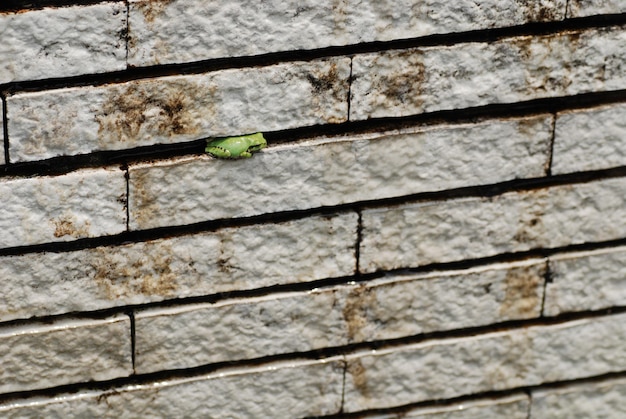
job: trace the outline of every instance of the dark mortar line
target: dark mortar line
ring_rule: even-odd
[[[531,419],[532,417],[532,412],[533,398],[532,396],[533,394],[531,389],[526,389],[524,392],[526,395],[528,399],[528,405],[526,413],[526,419]],[[578,382],[578,379],[574,381]]]
[[[0,249],[0,257],[45,252],[60,253],[107,246],[117,246],[129,243],[136,243],[178,237],[193,234],[209,233],[228,228],[239,228],[262,224],[276,224],[294,221],[317,216],[330,216],[351,211],[360,211],[378,208],[417,204],[423,202],[437,202],[465,198],[491,198],[511,192],[518,193],[566,185],[581,184],[626,176],[626,165],[617,168],[536,178],[510,180],[494,184],[469,186],[439,191],[424,192],[396,197],[367,200],[329,206],[294,210],[288,210],[245,217],[211,220],[185,225],[168,226],[135,231],[127,231],[112,235],[66,241],[10,247]],[[551,250],[541,249],[543,253]]]
[[[626,378],[626,371],[619,371],[581,378],[549,382],[533,385],[500,390],[485,391],[481,392],[466,394],[461,396],[443,399],[430,400],[385,408],[363,410],[349,413],[341,413],[336,415],[314,416],[306,419],[337,419],[341,418],[350,419],[375,417],[377,415],[397,415],[398,419],[404,417],[410,410],[417,409],[433,409],[438,408],[442,409],[451,407],[459,404],[486,401],[491,401],[494,399],[502,399],[524,393],[530,397],[528,411],[530,414],[532,403],[532,396],[533,392],[543,390],[552,390],[563,389],[571,386],[585,384],[593,385],[617,379]]]
[[[129,169],[127,165],[123,165],[120,169],[124,171],[125,185],[125,196],[124,201],[125,199],[124,206],[126,219],[125,222],[126,228],[126,232],[130,232],[130,204],[129,206],[130,200],[130,176]]]
[[[393,50],[440,46],[449,46],[461,43],[494,42],[503,39],[521,36],[557,35],[564,31],[578,31],[621,26],[626,24],[626,14],[616,14],[612,15],[603,15],[549,22],[538,22],[501,28],[495,28],[444,34],[437,34],[414,38],[388,41],[379,41],[339,46],[333,46],[307,50],[296,50],[267,53],[251,56],[225,57],[179,64],[169,64],[141,67],[130,67],[126,70],[97,74],[82,75],[69,77],[11,82],[0,85],[0,89],[9,92],[36,91],[79,86],[92,86],[173,75],[192,74],[200,74],[212,71],[250,67],[260,67],[278,64],[340,57],[358,54],[382,52]]]
[[[45,7],[59,8],[63,7],[92,5],[118,1],[116,0],[29,0],[3,0],[0,6],[0,12],[25,12],[43,9]]]
[[[130,323],[130,327],[129,336],[131,343],[131,362],[133,374],[136,374],[136,324],[134,312],[133,310],[128,310],[124,313],[129,317]]]
[[[353,81],[353,57],[350,57],[350,70],[348,80],[347,102],[347,122],[350,122],[351,118],[351,112],[352,94],[351,96]]]
[[[344,358],[342,377],[342,386],[341,393],[342,391],[340,405],[338,413],[339,415],[343,414],[345,407],[346,384],[348,370],[347,372],[347,363]]]
[[[355,256],[355,266],[354,270],[355,274],[354,273],[355,278],[361,278],[360,263],[360,251],[362,243],[363,233],[362,211],[358,209],[356,210],[357,216],[357,228],[356,233],[355,248],[354,252]]]
[[[552,176],[552,169],[554,153],[554,147],[556,136],[556,126],[558,114],[553,112],[553,118],[551,126],[551,132],[549,148],[548,154],[548,158],[546,174],[548,177]]]
[[[485,326],[481,326],[457,330],[428,333],[404,338],[372,342],[365,342],[302,352],[281,354],[265,356],[252,359],[234,360],[181,369],[173,369],[128,376],[105,381],[97,381],[85,383],[76,383],[44,389],[6,393],[0,396],[0,403],[22,398],[39,397],[47,396],[52,397],[63,394],[88,390],[115,391],[124,386],[147,384],[191,378],[195,378],[210,374],[222,372],[227,373],[236,369],[252,369],[286,361],[311,361],[328,359],[357,354],[364,351],[375,350],[400,349],[405,346],[437,340],[445,344],[445,340],[454,340],[460,338],[470,338],[479,334],[483,335],[489,333],[507,331],[512,332],[534,326],[547,326],[559,324],[586,318],[587,319],[620,314],[626,312],[626,306],[607,310],[583,312],[560,316],[550,319],[536,319],[504,322]],[[544,385],[519,387],[517,391],[533,388],[544,388]],[[604,374],[599,377],[626,375],[626,372]],[[579,378],[570,382],[580,382]],[[489,394],[493,392],[486,392],[481,394]]]
[[[549,284],[553,282],[553,273],[551,267],[550,259],[548,258],[545,263],[546,265],[544,277],[543,290],[542,298],[541,303],[540,316],[545,318],[545,306],[547,290]]]
[[[263,133],[271,145],[293,143],[306,139],[328,136],[348,137],[355,135],[371,133],[381,133],[403,129],[435,127],[439,125],[473,124],[511,118],[520,118],[550,114],[555,115],[560,111],[590,108],[625,102],[626,90],[587,93],[572,96],[536,99],[508,104],[492,104],[471,108],[437,111],[404,117],[379,118],[360,121],[353,121],[337,124],[316,125],[268,132]],[[165,161],[173,158],[205,155],[206,137],[195,140],[170,144],[157,144],[121,150],[100,151],[70,156],[59,156],[48,159],[29,162],[11,163],[5,166],[0,176],[28,177],[58,175],[81,169],[115,165],[129,165],[141,163]],[[8,119],[4,118],[5,125]]]
[[[565,14],[564,12],[565,19],[570,19],[569,15],[570,13],[570,0],[566,0],[565,9]]]
[[[0,94],[0,99],[2,102],[2,116],[3,136],[4,154],[5,160],[5,164],[3,168],[5,170],[10,167],[9,144],[8,125],[6,96],[4,94]]]

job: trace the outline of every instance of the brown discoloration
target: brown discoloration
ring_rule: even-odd
[[[546,230],[543,222],[543,218],[545,211],[545,205],[547,204],[549,191],[547,189],[531,190],[524,193],[525,197],[524,200],[529,204],[520,215],[518,227],[513,239],[520,244],[529,244],[529,247],[536,247],[542,245],[546,235]]]
[[[91,225],[89,221],[85,221],[82,225],[77,225],[75,217],[69,215],[65,215],[55,219],[49,221],[54,225],[55,229],[53,236],[59,238],[59,237],[70,236],[76,238],[89,237],[89,233]]]
[[[313,103],[318,110],[319,114],[323,116],[328,113],[326,109],[335,102],[347,101],[347,90],[348,92],[347,80],[340,79],[336,62],[329,62],[326,69],[312,72],[306,76],[311,86],[311,91]],[[327,122],[332,123],[339,123],[344,122],[347,118],[326,117]]]
[[[149,172],[150,168],[142,168],[129,171],[129,197],[128,197],[130,208],[130,222],[138,225],[149,224],[152,219],[158,215],[159,206],[157,200],[159,193],[153,189],[153,184]]]
[[[510,319],[531,318],[536,317],[540,314],[541,304],[541,290],[546,271],[546,265],[537,266],[532,264],[532,266],[518,267],[512,268],[507,271],[505,281],[505,295],[500,307],[500,315],[505,318]]]
[[[171,247],[163,242],[146,252],[121,252],[117,249],[107,247],[94,249],[94,255],[86,262],[94,271],[93,277],[96,282],[107,298],[112,300],[132,297],[137,295],[160,296],[165,297],[174,295],[177,288],[176,280],[179,274],[172,269],[173,259]]]
[[[369,397],[370,391],[368,387],[368,383],[366,374],[366,370],[361,360],[357,358],[357,359],[348,360],[348,364],[346,370],[352,377],[353,382],[356,389],[365,397]]]
[[[143,13],[145,20],[149,23],[153,23],[155,19],[163,13],[169,4],[176,0],[145,0],[143,1],[134,3],[134,6]]]
[[[416,50],[409,50],[393,53],[393,62],[400,58],[405,64],[399,69],[390,69],[377,76],[372,87],[374,91],[379,91],[384,95],[389,106],[394,106],[409,105],[416,108],[421,108],[424,102],[423,93],[423,86],[425,82],[425,68],[423,62],[423,55],[422,51]]]
[[[526,2],[522,5],[525,18],[526,22],[542,22],[559,20],[561,17],[559,11],[555,6],[551,4],[547,6],[541,2]]]
[[[346,323],[349,342],[361,342],[367,340],[367,333],[362,329],[369,323],[368,318],[368,312],[374,309],[376,302],[376,298],[372,290],[364,286],[360,286],[350,291],[346,298],[345,304],[342,311],[343,316]]]
[[[95,118],[99,126],[98,133],[101,146],[106,147],[107,144],[125,142],[132,146],[135,141],[137,146],[144,140],[156,137],[169,137],[198,134],[200,126],[201,117],[194,108],[201,100],[202,90],[192,83],[188,83],[183,80],[169,81],[131,82],[109,88],[109,92],[100,110],[96,113]]]

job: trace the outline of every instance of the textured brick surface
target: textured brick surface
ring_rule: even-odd
[[[547,284],[544,311],[545,315],[556,315],[566,312],[603,309],[615,306],[626,306],[626,247],[619,247],[596,251],[558,255],[550,258],[551,275],[552,281]]]
[[[586,418],[613,418],[617,419],[626,417],[626,379],[607,380],[594,383],[588,383],[549,390],[538,390],[532,392],[531,418],[571,418],[575,417]]]
[[[567,4],[567,16],[568,18],[589,16],[603,14],[614,14],[626,12],[626,3],[622,0],[569,0]]]
[[[418,276],[394,277],[363,285],[352,285],[318,289],[312,292],[271,295],[261,298],[227,301],[219,303],[140,311],[136,315],[136,369],[138,373],[152,372],[164,369],[187,368],[205,364],[293,352],[300,352],[358,342],[398,338],[435,331],[483,325],[506,320],[536,317],[540,314],[546,262],[535,260],[511,265],[494,265],[482,268]]]
[[[347,356],[345,408],[348,412],[366,409],[387,407],[432,399],[449,398],[484,391],[497,390],[598,375],[626,369],[626,352],[617,350],[626,337],[625,314],[581,320],[546,326],[538,326],[461,338],[427,342],[397,348]]]
[[[501,398],[475,400],[471,400],[464,402],[443,407],[421,408],[412,409],[404,411],[398,414],[378,414],[361,416],[364,418],[379,419],[396,419],[400,418],[405,419],[421,418],[442,419],[500,419],[504,418],[517,419],[528,419],[529,400],[527,395],[518,394],[512,396]]]
[[[565,0],[460,0],[452,2],[441,0],[430,0],[415,2],[411,0],[321,1],[270,0],[259,4],[252,2],[235,3],[225,0],[208,2],[131,0],[130,4],[129,63],[136,66],[195,61],[213,58],[261,54],[278,51],[321,48],[332,46],[417,37],[434,34],[456,32],[510,26],[539,21],[562,20],[565,14]]]
[[[623,63],[626,59],[626,32],[622,26],[609,29],[568,32],[551,35],[507,38],[489,43],[463,43],[450,46],[395,50],[378,53],[355,55],[353,62],[353,83],[351,89],[350,120],[361,120],[376,117],[396,117],[448,109],[454,109],[498,103],[510,103],[539,98],[572,95],[585,92],[626,89],[626,74],[623,70]]]
[[[626,103],[595,108],[559,113],[556,122],[552,164],[552,173],[557,174],[591,170],[597,170],[626,165]]]
[[[213,219],[247,216],[277,211],[311,208],[486,183],[495,183],[516,178],[543,176],[547,164],[551,134],[551,117],[539,116],[516,119],[488,121],[476,124],[448,125],[350,137],[335,137],[266,149],[249,160],[225,161],[201,156],[130,166],[130,229],[137,229],[198,222]]]
[[[360,252],[361,270],[369,272],[381,269],[390,269],[497,255],[502,253],[522,251],[534,248],[565,246],[571,244],[602,241],[626,237],[626,178],[615,178],[599,181],[519,192],[510,192],[492,198],[472,197],[440,201],[414,203],[394,207],[367,210],[363,212],[363,239]]]
[[[125,209],[126,187],[124,172],[116,168],[81,169],[59,176],[47,176],[28,178],[0,178],[0,202],[2,202],[2,217],[0,217],[0,247],[20,246],[48,242],[73,240],[78,238],[91,237],[120,233],[126,229],[126,213]]]
[[[41,253],[0,257],[0,293],[4,296],[0,303],[0,320],[68,312],[99,309],[126,304],[138,304],[170,298],[196,296],[228,291],[250,289],[278,284],[293,283],[353,274],[355,267],[354,244],[356,239],[357,217],[353,212],[334,216],[311,217],[289,222],[222,229],[215,232],[108,247],[100,247],[65,253]]]
[[[64,395],[54,398],[18,401],[0,407],[3,417],[13,418],[34,417],[121,417],[125,418],[140,417],[216,417],[261,418],[304,417],[338,413],[341,405],[343,374],[343,363],[335,358],[324,361],[294,361],[282,364],[271,364],[254,369],[234,371],[223,370],[211,375],[173,381],[164,380],[157,383],[119,388],[104,393],[90,392]]]
[[[13,13],[0,13],[0,55],[0,83],[15,81],[64,77],[126,69],[126,42],[124,33],[126,29],[126,7],[122,1],[94,5],[44,9]]]
[[[225,70],[201,74],[161,77],[100,86],[87,86],[16,94],[7,98],[8,125],[11,137],[10,152],[14,161],[26,161],[42,159],[64,154],[71,155],[100,150],[115,150],[159,143],[170,143],[215,136],[223,136],[284,129],[317,124],[344,122],[347,118],[348,79],[351,61],[347,58],[332,58],[325,60],[287,63],[264,67]]]
[[[36,323],[25,326],[0,328],[0,353],[2,353],[2,368],[0,372],[0,392],[9,392],[50,387],[77,382],[95,380],[105,380],[132,374],[130,322],[127,316],[118,316],[103,320],[75,320],[63,321],[49,325]]]

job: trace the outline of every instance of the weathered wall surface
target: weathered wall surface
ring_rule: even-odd
[[[231,417],[524,418],[583,417],[626,417],[626,7],[623,0],[299,1],[248,2],[179,0],[11,2],[0,7],[0,130],[5,146],[0,158],[0,417]],[[270,145],[250,159],[218,160],[204,154],[205,138],[264,132]]]

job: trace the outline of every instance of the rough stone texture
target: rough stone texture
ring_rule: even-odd
[[[8,128],[10,132],[10,152],[12,161],[26,161],[43,159],[59,155],[70,155],[102,150],[116,150],[160,143],[170,143],[216,136],[223,136],[284,129],[317,124],[344,122],[347,118],[350,58],[332,58],[325,60],[288,63],[262,67],[223,70],[201,74],[160,77],[99,86],[87,86],[35,92],[18,93],[7,98]]]
[[[121,1],[93,5],[44,9],[13,13],[0,13],[0,58],[0,84],[15,81],[54,78],[121,70],[126,69],[126,5]]]
[[[467,270],[418,276],[395,277],[366,284],[317,289],[311,292],[282,294],[250,299],[163,309],[149,309],[136,313],[136,372],[145,373],[166,369],[187,368],[211,363],[254,358],[282,353],[301,352],[359,342],[398,338],[429,332],[490,324],[506,320],[538,317],[541,307],[545,262],[535,260],[511,265],[495,265]]]
[[[603,14],[617,14],[626,12],[626,3],[622,0],[569,0],[567,3],[567,17],[571,18],[589,16]]]
[[[463,43],[444,47],[439,46],[356,55],[353,60],[353,82],[351,88],[350,120],[360,120],[377,117],[396,117],[448,109],[454,109],[498,103],[511,103],[539,98],[572,95],[587,92],[626,89],[626,73],[623,68],[626,57],[626,32],[623,27],[605,29],[558,33],[553,35],[512,37],[492,42]]]
[[[347,367],[344,410],[348,412],[366,409],[390,407],[432,399],[445,399],[484,391],[501,390],[556,381],[575,379],[624,370],[626,366],[626,352],[617,350],[626,338],[626,314],[593,318],[546,326],[537,326],[461,338],[431,341],[397,348],[347,356]]]
[[[531,418],[537,418],[613,418],[617,419],[626,417],[626,379],[615,379],[592,383],[588,383],[549,390],[538,390],[532,392]]]
[[[558,255],[550,258],[551,275],[552,281],[547,284],[544,311],[544,315],[557,315],[564,312],[604,309],[614,306],[626,306],[626,247],[618,247],[596,251]]]
[[[508,397],[489,399],[471,400],[466,402],[450,405],[444,407],[420,408],[408,410],[395,414],[378,414],[361,416],[362,418],[381,419],[406,419],[421,418],[444,419],[500,419],[504,418],[517,419],[529,419],[528,412],[530,402],[528,396],[523,394],[518,394]]]
[[[2,353],[2,367],[0,371],[0,393],[43,388],[92,380],[105,380],[132,374],[130,319],[123,315],[103,320],[72,320],[49,324],[32,323],[27,326],[6,326],[0,329],[0,353]]]
[[[589,242],[598,242],[626,237],[626,178],[613,178],[599,181],[518,192],[510,192],[490,198],[474,197],[400,205],[396,207],[365,210],[362,215],[362,242],[360,252],[360,268],[362,272],[367,272],[484,257],[510,252],[524,251],[535,248],[549,248]]]
[[[246,227],[221,229],[214,232],[107,247],[100,247],[65,253],[41,253],[1,257],[0,263],[0,321],[76,311],[88,311],[128,304],[138,304],[172,298],[204,295],[228,291],[251,289],[279,284],[294,283],[354,274],[355,265],[354,244],[356,239],[357,217],[353,212],[339,215],[312,217],[276,224],[263,224]]]
[[[516,178],[537,177],[544,175],[548,159],[551,134],[551,117],[539,116],[516,119],[488,121],[475,124],[448,125],[425,128],[415,128],[387,133],[328,138],[266,149],[249,160],[227,161],[213,159],[207,156],[177,159],[155,163],[130,166],[130,228],[134,230],[171,225],[186,224],[213,219],[239,217],[279,211],[312,208],[365,200],[370,200],[486,183],[495,183]]]
[[[619,104],[590,109],[570,111],[557,114],[552,164],[552,173],[557,174],[591,170],[597,170],[626,165],[626,104]]]
[[[336,358],[323,361],[293,361],[281,364],[271,364],[253,369],[235,371],[221,370],[211,375],[173,381],[163,381],[152,384],[118,388],[108,392],[88,392],[34,400],[22,400],[0,406],[0,413],[7,418],[42,417],[108,417],[131,418],[135,417],[174,418],[190,417],[267,418],[307,417],[338,413],[341,405],[344,363]]]
[[[47,176],[28,178],[0,178],[0,200],[3,214],[0,218],[0,247],[20,246],[48,242],[73,240],[78,238],[91,237],[120,233],[126,229],[126,213],[125,209],[126,187],[124,172],[116,168],[81,169],[59,176]]]
[[[131,0],[129,12],[129,63],[134,66],[187,62],[223,57],[254,55],[287,50],[312,49],[367,42],[409,38],[441,33],[457,32],[510,26],[539,21],[563,20],[566,0],[462,0],[453,2],[434,0],[416,2],[411,0],[321,1],[294,1],[244,2],[236,3],[226,0],[207,2]]]

